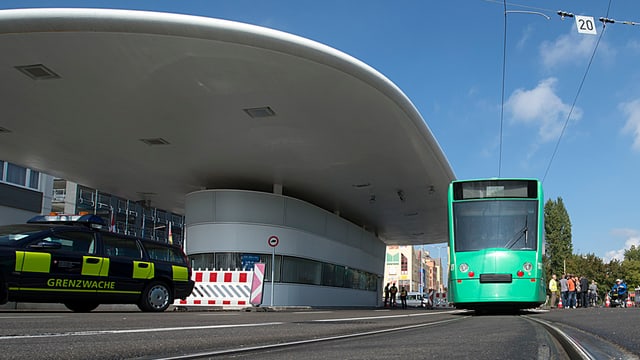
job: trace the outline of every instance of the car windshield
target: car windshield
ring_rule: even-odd
[[[12,245],[16,243],[20,240],[25,238],[31,235],[42,231],[44,227],[35,225],[6,225],[4,226],[0,226],[0,245]]]
[[[480,201],[460,202],[454,204],[454,219],[455,251],[472,251],[493,248],[536,250],[537,246],[537,202],[532,200],[499,200],[497,201]]]

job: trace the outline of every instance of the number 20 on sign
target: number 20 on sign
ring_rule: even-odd
[[[594,18],[589,16],[575,16],[576,26],[579,33],[596,35],[597,33]]]

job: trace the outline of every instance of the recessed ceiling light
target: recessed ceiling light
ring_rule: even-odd
[[[162,138],[147,138],[145,139],[140,139],[140,141],[150,146],[165,145],[171,144],[168,141]]]
[[[11,131],[5,128],[1,127],[0,128],[0,133],[10,133]]]
[[[360,183],[358,184],[353,184],[352,186],[356,188],[367,188],[371,186],[371,183]]]
[[[15,68],[27,76],[34,80],[43,80],[58,79],[61,77],[53,71],[42,64],[35,64],[31,65],[16,66]]]
[[[264,106],[266,107],[248,108],[243,110],[252,118],[262,118],[275,116],[275,112],[268,106]]]

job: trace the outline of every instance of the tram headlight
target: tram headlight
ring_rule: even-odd
[[[530,262],[525,262],[523,266],[523,269],[528,272],[530,272],[532,270],[533,266]]]
[[[459,265],[459,271],[463,273],[466,273],[469,269],[469,268],[468,264],[464,263],[463,263]]]

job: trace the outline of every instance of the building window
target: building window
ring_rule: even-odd
[[[323,271],[322,275],[323,285],[327,286],[342,287],[344,286],[345,278],[345,267],[343,266],[327,263],[323,263]]]
[[[401,272],[405,272],[408,271],[408,261],[407,257],[403,254],[401,254]]]
[[[285,270],[282,274],[282,281],[285,282],[298,283],[316,285],[321,285],[321,263],[319,262],[300,258],[285,256],[283,266]]]
[[[278,255],[276,259],[275,270],[275,282],[294,283],[340,287],[373,291],[377,291],[377,275],[360,270],[347,268],[341,265],[331,264],[303,258]],[[242,268],[242,256],[247,254],[225,252],[189,255],[193,269],[234,269],[238,270]],[[251,256],[258,256],[260,262],[265,263],[265,276],[264,281],[271,281],[271,254],[251,254]]]
[[[399,264],[400,260],[399,259],[400,253],[392,254],[387,253],[386,257],[387,261],[387,264],[391,265],[395,265]]]
[[[240,253],[234,253],[229,252],[225,253],[215,253],[215,266],[220,269],[240,269],[241,265]]]
[[[39,189],[39,184],[40,174],[39,172],[34,170],[30,170],[29,178],[29,182],[28,187],[29,187],[33,189]]]
[[[199,254],[190,256],[191,262],[193,269],[204,270],[215,269],[214,254]]]
[[[13,184],[24,186],[26,185],[26,177],[27,169],[23,167],[11,163],[7,163],[7,168],[6,181]]]
[[[40,181],[40,172],[26,168],[6,161],[0,160],[0,182],[6,182],[20,186],[27,187],[37,190],[40,188],[39,179]]]

